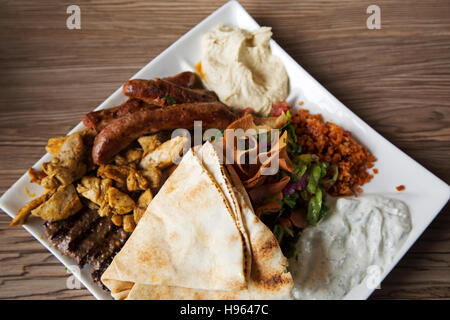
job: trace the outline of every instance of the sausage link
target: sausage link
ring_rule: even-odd
[[[217,95],[213,91],[203,90],[196,90],[183,87],[162,79],[147,80],[135,79],[126,82],[123,87],[123,93],[130,98],[137,98],[148,102],[149,103],[155,103],[159,105],[166,105],[199,102],[211,102],[218,101]]]
[[[164,108],[149,108],[143,107],[136,111],[123,116],[115,120],[101,131],[96,137],[93,146],[92,155],[94,163],[98,165],[104,164],[110,160],[113,156],[125,148],[136,139],[145,134],[157,132],[163,130],[169,130],[178,128],[193,129],[194,125],[194,121],[202,121],[202,128],[211,128],[224,129],[232,122],[236,120],[236,116],[225,104],[218,102],[207,102],[205,103],[181,104],[169,106]]]

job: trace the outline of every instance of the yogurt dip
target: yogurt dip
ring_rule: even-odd
[[[369,268],[379,268],[380,273],[390,263],[406,239],[412,228],[411,218],[407,205],[401,201],[380,196],[360,196],[341,198],[332,200],[330,211],[325,219],[315,227],[307,227],[303,232],[297,245],[298,251],[298,260],[291,259],[290,266],[295,285],[293,293],[295,299],[341,299],[354,287],[362,282],[368,272]]]
[[[272,35],[271,27],[263,27],[251,32],[235,27],[223,25],[219,25],[203,37],[201,42],[202,52],[201,63],[204,79],[210,89],[217,93],[221,101],[233,108],[241,110],[250,107],[257,113],[268,116],[273,103],[285,100],[288,96],[289,84],[288,76],[284,66],[280,59],[271,53],[269,42]]]

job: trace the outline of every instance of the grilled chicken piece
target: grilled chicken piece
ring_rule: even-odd
[[[134,219],[136,223],[137,224],[145,212],[148,206],[152,200],[153,199],[153,195],[150,189],[147,189],[146,191],[141,194],[138,200],[136,208],[134,210]]]
[[[130,149],[126,151],[125,155],[121,154],[118,154],[114,157],[113,161],[116,165],[121,166],[130,166],[135,168],[138,165],[142,158],[143,154],[143,150],[139,148],[134,148],[136,149]]]
[[[144,152],[143,154],[144,156],[151,152],[161,145],[161,141],[158,134],[154,134],[154,135],[147,136],[143,136],[138,139],[138,142],[141,146]]]
[[[132,167],[126,166],[108,165],[110,164],[100,166],[97,172],[98,176],[111,179],[117,182],[121,186],[126,186],[127,190],[130,191],[146,190],[149,186],[149,182],[147,180],[144,175],[134,168]]]
[[[129,192],[130,191],[135,191],[144,190],[148,188],[149,187],[149,183],[145,176],[134,168],[130,168],[129,175],[128,173],[126,185]]]
[[[129,232],[133,232],[136,226],[136,223],[134,219],[133,215],[129,214],[131,215],[127,215],[123,216],[123,227],[124,231]]]
[[[143,154],[143,150],[138,148],[134,149],[130,149],[126,151],[125,158],[127,164],[138,164],[142,158]]]
[[[68,218],[79,211],[83,207],[81,202],[73,185],[69,184],[70,185],[60,186],[54,194],[50,198],[35,209],[31,211],[32,214],[41,218],[47,221],[56,221]]]
[[[99,178],[91,176],[86,176],[81,179],[81,182],[77,186],[77,190],[79,194],[96,204],[100,206],[104,201],[106,195],[106,191],[107,187],[112,185],[112,181],[108,181],[111,183],[102,184],[102,180]],[[106,180],[105,178],[105,182],[109,182]]]
[[[132,198],[131,197],[117,189],[118,188],[110,187],[107,192],[107,197],[108,203],[114,213],[119,214],[125,214],[130,212],[133,211],[136,205]]]
[[[135,203],[130,196],[113,187],[111,179],[101,179],[97,177],[83,177],[80,184],[78,184],[77,189],[79,194],[100,206],[98,212],[100,216],[108,216],[114,213],[119,214],[124,214],[132,211],[135,207]]]
[[[159,168],[151,166],[148,166],[148,167],[144,169],[141,171],[142,175],[146,178],[149,183],[151,189],[154,190],[159,188],[161,184],[162,176],[162,172]]]
[[[115,225],[119,227],[122,226],[123,222],[123,217],[122,215],[114,214],[113,214],[111,218],[111,220],[114,224]]]
[[[127,147],[132,142],[145,134],[178,128],[193,129],[194,125],[194,121],[202,121],[203,128],[211,128],[224,129],[238,117],[231,112],[227,106],[219,102],[205,102],[203,103],[182,104],[169,106],[164,108],[152,109],[144,108],[115,120],[98,134],[95,139],[92,154],[94,163],[100,165],[106,163],[116,154]]]
[[[24,224],[29,215],[31,214],[32,210],[36,209],[38,207],[50,198],[54,193],[54,191],[47,191],[39,197],[34,199],[26,204],[23,208],[18,211],[16,215],[10,223],[9,226],[15,226]]]
[[[67,136],[62,136],[60,137],[50,138],[47,143],[46,148],[45,146],[46,151],[54,156],[56,156],[60,150],[67,138]]]
[[[41,185],[42,181],[46,176],[46,175],[43,171],[39,171],[32,168],[29,168],[28,173],[30,178],[30,182],[33,183],[35,183]]]
[[[183,136],[179,136],[165,142],[148,154],[141,160],[140,165],[141,168],[156,167],[163,169],[173,165],[180,156],[189,146],[190,142],[188,138]]]
[[[55,189],[60,186],[65,186],[70,184],[81,177],[86,173],[87,169],[86,159],[88,154],[86,145],[84,144],[83,137],[84,132],[76,132],[66,137],[64,142],[54,158],[49,162],[44,162],[42,166],[43,170],[47,177],[43,178],[40,185],[47,189]]]
[[[109,165],[110,164],[106,165],[102,165],[98,168],[97,172],[97,176],[113,180],[117,182],[121,185],[125,185],[129,172],[129,168],[125,166]]]

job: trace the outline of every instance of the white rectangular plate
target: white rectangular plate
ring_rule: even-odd
[[[450,187],[428,171],[380,135],[340,102],[313,78],[276,43],[272,39],[271,46],[273,53],[282,59],[290,79],[290,94],[287,100],[290,105],[296,105],[300,101],[304,102],[303,107],[308,109],[313,113],[321,113],[326,120],[332,121],[348,130],[362,143],[367,146],[378,160],[375,164],[379,172],[370,183],[364,186],[364,192],[368,194],[375,193],[402,200],[408,204],[412,216],[413,228],[406,242],[398,253],[393,262],[382,274],[383,279],[392,269],[432,221],[447,202],[450,196]],[[193,71],[201,56],[200,43],[202,36],[218,24],[227,24],[250,30],[260,27],[237,1],[230,1],[206,18],[133,76],[133,78],[151,79],[155,77],[169,76],[187,70]],[[111,299],[110,295],[106,293],[92,281],[88,265],[77,273],[76,261],[61,254],[46,238],[41,221],[37,219],[32,219],[24,228],[30,233],[60,260],[88,289],[98,299]],[[0,199],[0,207],[11,217],[30,200],[25,190],[26,189],[39,195],[42,191],[41,187],[31,183],[28,174],[24,174]],[[119,88],[95,110],[109,108],[120,104],[127,99]],[[349,299],[367,299],[374,290],[366,287],[363,283],[355,288],[344,298]],[[32,167],[40,169],[42,162],[51,160],[51,155],[47,154]],[[406,190],[398,193],[394,187],[405,184]],[[71,132],[77,131],[85,126],[80,123]]]

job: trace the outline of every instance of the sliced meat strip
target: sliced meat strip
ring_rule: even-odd
[[[83,265],[85,260],[86,260],[89,253],[94,247],[103,244],[104,238],[109,232],[112,228],[113,224],[109,218],[105,218],[100,220],[95,224],[94,228],[90,229],[83,239],[79,241],[76,248],[73,253],[77,260],[78,264]]]
[[[102,244],[97,247],[92,249],[89,253],[87,258],[85,262],[90,265],[96,270],[100,268],[107,260],[121,248],[128,238],[130,234],[126,232],[121,228],[113,226],[108,234],[106,235]]]
[[[100,282],[100,277],[112,261],[115,255],[124,245],[130,234],[126,232],[121,228],[114,225],[109,217],[100,217],[96,211],[85,206],[81,211],[67,219],[53,222],[44,222],[44,228],[48,237],[57,248],[64,254],[74,258],[81,267],[88,262],[93,268],[92,275],[93,279],[106,289]]]
[[[50,240],[55,240],[64,236],[70,229],[74,224],[76,220],[80,217],[82,213],[80,212],[72,216],[67,219],[53,222],[47,221],[44,222],[44,229],[47,236]]]
[[[83,208],[81,211],[67,219],[62,220],[53,222],[47,221],[44,222],[44,229],[46,234],[48,238],[56,243],[62,241],[61,239],[67,235],[74,226],[76,224],[83,220],[97,217],[89,209]]]
[[[130,234],[126,232],[121,228],[115,231],[113,231],[110,237],[107,238],[106,245],[107,246],[103,247],[99,254],[97,254],[93,260],[88,259],[89,262],[93,267],[91,274],[93,281],[99,284],[104,290],[108,291],[101,281],[101,277],[104,272],[110,264],[115,256],[120,250],[125,243],[128,238]]]
[[[74,224],[68,231],[65,235],[54,239],[54,243],[59,250],[65,254],[76,258],[73,253],[75,248],[77,244],[88,231],[90,229],[99,221],[100,217],[96,211],[89,209],[85,209],[84,214]]]
[[[105,128],[96,136],[93,147],[92,155],[94,163],[100,165],[105,163],[135,140],[144,134],[157,132],[163,130],[168,130],[180,128],[189,129],[193,129],[194,125],[194,121],[202,121],[202,125],[203,129],[210,128],[224,129],[232,122],[236,120],[236,115],[225,105],[219,102],[180,104],[156,109],[142,108],[139,110],[117,119]]]
[[[91,276],[94,282],[95,282],[102,287],[102,289],[106,291],[107,292],[109,292],[109,289],[102,283],[101,278],[102,275],[111,263],[113,259],[114,256],[109,256],[98,269],[92,269],[91,272]]]

